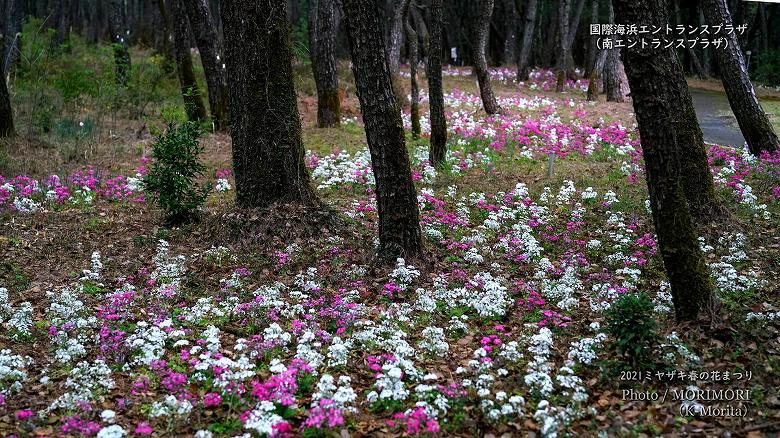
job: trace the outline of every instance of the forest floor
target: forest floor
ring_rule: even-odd
[[[133,436],[234,436],[242,433],[315,436],[376,435],[610,436],[705,435],[759,436],[780,431],[780,233],[780,156],[756,159],[735,148],[707,146],[719,197],[731,214],[722,224],[700,224],[699,231],[720,304],[714,320],[676,324],[648,209],[641,155],[630,104],[585,101],[586,82],[569,82],[565,93],[554,93],[554,74],[537,71],[527,84],[512,83],[510,70],[495,69],[492,74],[504,115],[486,117],[468,69],[445,69],[449,139],[446,168],[437,171],[427,165],[427,118],[421,139],[408,138],[425,237],[426,257],[385,267],[374,264],[376,217],[369,157],[353,87],[344,71],[343,126],[331,129],[314,128],[317,107],[310,76],[296,77],[309,169],[327,212],[287,207],[258,212],[237,210],[231,189],[211,193],[200,222],[172,229],[161,226],[160,212],[138,189],[154,139],[138,120],[119,121],[113,138],[87,147],[90,169],[22,137],[6,147],[6,167],[27,175],[6,174],[0,185],[0,323],[0,434],[22,436],[127,433]],[[608,310],[623,294],[649,295],[653,309],[639,320],[657,321],[657,337],[639,358],[619,353]],[[230,137],[215,133],[202,139],[209,180],[230,180]]]

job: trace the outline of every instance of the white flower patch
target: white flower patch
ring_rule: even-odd
[[[193,406],[191,402],[185,399],[178,400],[176,396],[169,394],[164,398],[163,402],[157,401],[152,404],[150,409],[149,416],[153,418],[164,417],[174,417],[185,418],[191,413]]]
[[[653,300],[654,306],[654,311],[658,313],[670,313],[673,309],[673,304],[672,300],[671,287],[669,281],[663,281],[660,285],[656,296]]]
[[[166,320],[157,325],[150,326],[148,322],[144,321],[139,321],[134,332],[125,340],[125,344],[130,348],[138,353],[126,366],[150,365],[152,361],[161,359],[165,352],[165,343],[168,338],[168,334],[164,330],[164,328],[172,326],[172,320]]]
[[[420,348],[432,354],[441,354],[445,353],[450,349],[444,333],[444,329],[437,327],[430,326],[423,329],[422,334],[423,339],[419,344]]]
[[[571,343],[571,348],[567,355],[570,360],[575,360],[582,364],[589,365],[598,358],[597,352],[602,346],[607,336],[603,333],[599,333],[594,337],[584,337],[577,341]]]
[[[77,364],[70,372],[65,382],[64,386],[68,391],[53,402],[47,409],[48,412],[60,408],[67,410],[78,410],[78,403],[88,401],[97,400],[101,399],[103,394],[106,393],[113,388],[115,384],[111,376],[111,371],[105,362],[101,360],[96,360],[91,363],[84,361]]]
[[[251,411],[244,424],[244,429],[252,430],[258,433],[262,436],[271,436],[274,431],[274,426],[285,421],[282,417],[275,413],[276,407],[272,401],[261,401],[254,410]]]
[[[12,392],[17,392],[22,389],[23,383],[28,377],[26,369],[33,364],[32,358],[15,354],[9,349],[2,349],[0,352],[0,394],[8,395]]]
[[[576,295],[583,290],[583,286],[577,274],[577,269],[573,266],[568,266],[561,277],[557,279],[553,279],[543,278],[541,285],[541,294],[546,298],[557,301],[557,306],[564,310],[571,310],[579,306],[579,299]],[[545,271],[537,271],[543,273]]]
[[[553,389],[553,382],[550,375],[551,369],[547,362],[550,355],[553,342],[552,333],[548,327],[541,327],[538,334],[531,337],[530,341],[529,352],[533,354],[533,359],[528,363],[527,373],[524,377],[524,382],[534,390],[539,392],[543,397],[549,396]]]
[[[110,425],[102,428],[97,434],[97,438],[121,438],[126,437],[127,433],[124,428],[118,425]]]
[[[356,413],[357,409],[351,405],[357,400],[357,395],[351,386],[351,378],[348,376],[340,376],[338,380],[338,387],[336,384],[332,375],[328,374],[323,374],[317,385],[317,391],[313,393],[311,406],[314,407],[318,405],[318,401],[322,399],[328,399],[332,400],[337,408],[341,409],[345,409]]]
[[[158,282],[157,292],[162,296],[171,297],[177,295],[181,282],[181,278],[185,271],[186,256],[180,255],[173,257],[169,255],[169,250],[170,246],[168,242],[161,239],[158,244],[157,251],[154,260],[155,268],[150,277]]]
[[[13,332],[12,337],[13,339],[17,340],[31,335],[31,328],[33,324],[32,318],[33,310],[32,304],[29,302],[24,302],[15,310],[14,310],[6,324],[7,327]]]
[[[333,367],[346,366],[349,354],[349,347],[352,342],[346,343],[338,336],[334,336],[331,344],[328,349],[328,366]]]
[[[228,180],[223,178],[219,178],[221,179],[217,179],[215,186],[215,191],[220,192],[225,192],[231,190],[231,186]]]
[[[389,276],[401,290],[406,290],[412,283],[415,280],[420,276],[420,272],[412,265],[407,266],[403,258],[398,258],[396,261],[396,267],[389,275]]]
[[[85,280],[92,281],[97,283],[100,279],[103,266],[101,259],[101,255],[99,251],[94,251],[91,256],[91,269],[84,269],[82,272],[82,277],[79,279],[83,281]]]
[[[402,381],[403,371],[398,367],[396,363],[389,362],[382,365],[382,373],[379,373],[376,381],[374,385],[377,391],[371,391],[367,396],[368,403],[372,403],[378,400],[383,400],[387,399],[401,401],[405,400],[409,396],[409,392],[406,388],[404,382]]]
[[[670,347],[674,349],[674,351],[667,353],[665,357],[667,361],[672,362],[675,360],[675,353],[687,361],[696,363],[700,362],[699,356],[689,350],[683,343],[676,331],[674,331],[667,336],[666,340],[669,344],[662,344],[661,347]]]
[[[355,154],[354,158],[348,153],[343,151],[337,155],[332,154],[324,157],[319,158],[316,166],[311,173],[312,178],[320,182],[317,189],[325,189],[340,186],[344,184],[355,184],[359,182],[364,178],[369,185],[373,185],[375,182],[371,164],[371,159],[369,149],[363,149]]]

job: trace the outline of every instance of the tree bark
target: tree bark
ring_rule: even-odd
[[[749,77],[745,61],[738,41],[737,32],[724,35],[728,42],[728,47],[714,50],[723,84],[730,104],[751,153],[759,156],[763,151],[774,152],[780,147],[780,143],[776,134],[757,98],[752,84]],[[732,25],[731,14],[724,0],[702,0],[701,6],[707,21],[710,25],[721,24],[728,26]]]
[[[366,135],[372,159],[372,167],[376,182],[376,192],[379,220],[379,258],[390,262],[399,256],[414,258],[422,253],[422,244],[416,191],[412,180],[409,157],[405,145],[404,133],[400,110],[393,89],[377,8],[376,0],[342,0],[344,15],[349,41],[357,92],[362,112]]]
[[[5,49],[1,52],[3,56],[3,72],[6,76],[11,68],[19,57],[20,48],[20,39],[22,27],[23,15],[22,6],[20,0],[6,0],[5,7],[5,25],[3,31],[5,38]]]
[[[73,4],[78,0],[61,0],[58,5],[59,10],[58,10],[56,18],[56,30],[51,40],[51,48],[58,51],[64,45],[69,42],[73,15],[72,14]],[[66,46],[64,47],[66,51],[70,49]]]
[[[682,67],[673,49],[655,49],[638,45],[626,49],[623,56],[632,92],[632,98],[641,138],[653,219],[665,268],[671,287],[676,316],[678,320],[695,320],[701,311],[712,303],[712,287],[704,258],[701,252],[681,182],[680,149],[675,119],[680,106],[676,101],[686,100],[686,106],[692,109],[690,94],[676,93],[685,83]],[[617,22],[653,26],[664,26],[668,19],[665,0],[614,0]]]
[[[223,53],[215,22],[208,4],[207,0],[183,0],[189,21],[199,52],[206,79],[208,93],[210,114],[216,131],[226,131],[228,127],[228,98],[227,81]]]
[[[290,29],[284,5],[275,0],[224,0],[221,4],[221,15],[224,30],[229,97],[230,131],[232,142],[237,204],[245,208],[265,208],[277,203],[317,204],[317,198],[311,186],[309,173],[305,165],[301,126],[293,80]]]
[[[387,54],[390,71],[394,75],[398,75],[400,68],[400,55],[403,42],[404,32],[404,12],[407,10],[410,0],[393,0],[392,19],[391,23],[389,43],[387,49]]]
[[[589,77],[591,77],[594,69],[599,49],[597,46],[597,36],[593,35],[589,37],[585,74]],[[601,0],[591,0],[591,13],[590,22],[595,24],[598,23],[599,17],[599,4]]]
[[[503,0],[505,8],[505,25],[506,31],[504,41],[504,50],[503,59],[504,65],[514,65],[517,60],[518,37],[519,21],[520,21],[515,0]]]
[[[179,79],[181,91],[186,113],[189,120],[194,121],[202,121],[206,119],[207,115],[206,111],[194,72],[189,41],[189,36],[190,32],[186,13],[184,9],[183,0],[168,0],[169,9],[170,7],[173,29],[173,36],[174,56],[177,67],[177,74]]]
[[[111,35],[113,46],[116,80],[120,84],[124,85],[128,82],[131,66],[131,60],[128,48],[128,42],[129,30],[126,24],[126,19],[125,6],[123,0],[110,0],[109,11],[109,28]]]
[[[603,76],[604,87],[607,97],[607,101],[620,103],[624,102],[626,97],[629,93],[629,88],[627,79],[623,64],[620,59],[621,48],[613,48],[607,50],[607,55],[604,67]]]
[[[432,166],[440,167],[444,164],[446,152],[447,128],[444,107],[442,72],[442,37],[443,21],[442,0],[430,0],[428,15],[430,42],[429,47],[429,52],[427,68],[427,74],[429,93],[430,121],[431,129],[429,155],[429,160]]]
[[[520,52],[518,56],[517,73],[517,80],[518,82],[527,80],[530,73],[530,57],[535,29],[536,20],[538,8],[538,0],[528,0],[525,17],[525,22]]]
[[[571,13],[571,4],[572,0],[559,0],[558,7],[558,49],[556,65],[557,69],[565,72],[568,71],[569,67],[568,63],[571,58],[569,52],[571,47],[568,43],[569,39],[569,21]]]
[[[310,3],[310,7],[314,7],[314,26],[310,30],[310,48],[312,56],[311,63],[318,96],[318,107],[317,118],[319,128],[340,126],[340,101],[336,57],[336,34],[338,26],[337,19],[338,10],[336,0],[318,0]]]
[[[15,131],[13,119],[13,113],[9,93],[6,82],[6,76],[4,73],[0,79],[0,138],[9,137],[15,135]],[[0,34],[0,53],[3,53],[3,49],[5,46],[5,38]]]
[[[419,86],[417,80],[417,66],[419,61],[418,36],[412,24],[411,11],[408,11],[404,21],[405,26],[408,55],[410,67],[411,103],[410,115],[411,123],[411,129],[412,137],[416,139],[420,137],[421,132],[419,108],[419,103],[420,99],[419,92]]]
[[[486,53],[490,26],[490,21],[494,4],[494,0],[476,0],[478,3],[478,13],[475,24],[474,35],[475,48],[473,52],[473,62],[478,81],[481,96],[484,108],[487,114],[498,114],[502,109],[499,107],[492,89],[486,57]]]

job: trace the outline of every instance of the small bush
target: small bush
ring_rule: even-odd
[[[199,155],[203,149],[200,145],[198,139],[202,132],[202,128],[196,123],[187,122],[179,125],[170,123],[164,133],[158,137],[153,147],[152,157],[154,160],[149,173],[144,180],[145,191],[156,200],[159,207],[163,210],[166,223],[174,225],[192,221],[197,219],[199,209],[203,204],[211,188],[207,186],[198,185],[197,179],[202,176],[205,167],[199,160]]]
[[[650,362],[654,350],[658,343],[657,325],[653,313],[653,304],[646,294],[627,294],[618,299],[610,308],[607,313],[608,333],[613,337],[613,345],[620,354],[628,357],[632,365],[637,366],[645,365]]]
[[[771,86],[780,86],[780,51],[776,50],[768,50],[767,52],[758,56],[755,63],[755,70],[754,77],[756,81]]]

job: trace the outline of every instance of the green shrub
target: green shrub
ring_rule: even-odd
[[[628,357],[633,366],[645,365],[651,362],[652,355],[658,343],[657,325],[653,313],[653,303],[645,293],[639,294],[625,294],[614,303],[607,312],[608,332],[613,340],[613,346],[620,354]]]
[[[758,82],[771,86],[776,86],[780,85],[780,51],[769,49],[765,54],[760,54],[754,62],[755,68],[754,78]]]
[[[197,219],[199,209],[203,204],[211,187],[198,184],[197,179],[202,176],[205,167],[199,160],[199,155],[203,149],[200,145],[198,139],[202,132],[202,128],[196,123],[185,122],[179,125],[170,123],[164,133],[158,137],[154,145],[152,154],[153,162],[149,173],[144,180],[145,191],[154,198],[164,214],[166,223],[174,225],[192,221]]]

